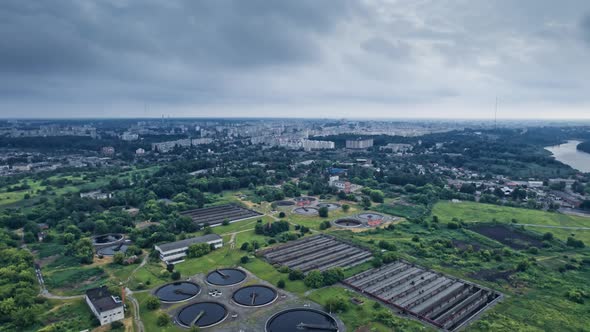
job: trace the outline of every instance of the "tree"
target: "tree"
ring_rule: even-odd
[[[241,263],[244,264],[248,263],[250,260],[251,259],[247,256],[242,256],[240,259]]]
[[[343,206],[341,207],[344,212],[348,212],[350,209],[350,205],[346,204],[343,204],[345,205],[341,205]]]
[[[230,222],[228,218],[225,218],[222,223],[223,226],[226,226],[230,224]]]
[[[286,216],[285,212],[281,211],[278,216],[280,217],[278,218],[285,218]]]
[[[363,208],[365,209],[369,209],[371,206],[371,201],[369,197],[367,196],[363,196],[361,200],[361,206],[365,207]]]
[[[121,252],[117,252],[113,257],[113,262],[114,264],[123,265],[125,257],[125,254]]]
[[[337,267],[338,268],[333,268],[323,271],[322,274],[324,285],[327,286],[332,285],[344,279],[344,274],[342,269]]]
[[[285,281],[282,279],[280,279],[277,283],[277,287],[281,289],[284,289],[286,285]]]
[[[543,240],[549,241],[553,240],[554,236],[553,233],[549,232],[547,232],[543,234]]]
[[[304,281],[305,285],[311,288],[319,288],[323,286],[324,284],[324,280],[323,276],[321,272],[317,270],[312,270],[304,279]]]
[[[245,251],[249,251],[250,247],[250,244],[247,242],[245,242],[241,245],[240,250]]]
[[[369,194],[372,201],[376,203],[383,203],[384,201],[384,195],[382,191],[378,190],[371,190]]]
[[[187,253],[187,256],[191,258],[195,258],[203,256],[207,254],[211,251],[211,248],[209,244],[205,243],[199,243],[189,246]]]
[[[181,277],[181,273],[179,271],[175,271],[171,273],[171,279],[174,280],[179,280]]]
[[[298,270],[291,270],[288,277],[290,281],[300,280],[304,278],[305,277],[302,271]]]
[[[323,206],[319,208],[318,213],[319,213],[319,217],[324,218],[328,218],[329,211],[328,207],[324,206]]]
[[[325,309],[329,311],[330,312],[345,312],[349,309],[349,304],[347,300],[339,296],[335,297],[333,297],[326,300]]]
[[[160,300],[155,296],[151,295],[150,294],[146,300],[146,306],[148,309],[153,311],[154,310],[158,309],[160,306]]]
[[[166,270],[171,273],[174,271],[174,266],[175,268],[174,264],[170,264],[170,263],[166,265]]]
[[[163,327],[167,326],[171,323],[171,319],[169,315],[164,312],[159,312],[157,318],[157,325],[161,327]]]
[[[584,248],[585,246],[585,245],[582,240],[578,240],[572,237],[568,237],[566,242],[567,246],[568,246],[576,248]]]

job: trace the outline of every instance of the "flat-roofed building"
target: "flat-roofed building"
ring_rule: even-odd
[[[111,295],[111,294],[106,286],[101,286],[101,287],[90,289],[86,291],[85,298],[86,302],[95,316],[99,321],[101,325],[105,325],[124,319],[124,306],[123,302],[119,297]]]
[[[156,245],[155,248],[159,253],[160,259],[166,263],[170,263],[175,264],[184,261],[184,257],[187,257],[187,252],[190,246],[194,244],[205,243],[213,246],[217,249],[223,246],[223,240],[220,235],[214,234],[210,234],[202,236],[158,245]]]
[[[346,140],[346,148],[349,149],[365,149],[369,148],[373,146],[373,139],[360,139],[356,140]]]

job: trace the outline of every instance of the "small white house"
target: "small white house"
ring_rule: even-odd
[[[156,244],[155,248],[160,254],[160,259],[166,263],[171,263],[175,264],[184,261],[183,258],[187,256],[187,252],[189,247],[194,244],[202,243],[206,243],[210,245],[214,245],[216,249],[223,246],[223,239],[219,235],[215,234],[209,234],[203,236],[192,238],[174,242],[157,245]]]
[[[124,305],[121,299],[118,297],[111,295],[106,286],[90,289],[86,291],[85,300],[93,313],[99,321],[101,325],[105,325],[124,319]]]

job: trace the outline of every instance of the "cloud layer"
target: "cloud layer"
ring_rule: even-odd
[[[21,117],[174,116],[424,117],[488,118],[492,115],[496,96],[500,99],[500,117],[590,118],[590,83],[590,4],[586,1],[467,1],[305,0],[289,1],[236,0],[122,1],[34,1],[4,0],[0,5],[0,117]]]

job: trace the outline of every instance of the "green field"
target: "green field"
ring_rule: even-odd
[[[575,227],[590,227],[590,218],[575,216],[543,211],[509,207],[471,202],[452,203],[450,202],[439,202],[433,207],[432,215],[438,216],[441,222],[449,222],[454,218],[468,223],[496,221],[506,223],[512,223],[514,218],[518,223],[526,224]],[[590,230],[572,230],[541,227],[526,226],[525,229],[542,234],[546,232],[552,232],[558,239],[565,240],[574,233],[575,237],[590,245]]]
[[[344,299],[348,304],[348,309],[344,312],[335,313],[344,323],[349,330],[353,331],[360,327],[368,328],[374,332],[405,331],[434,331],[434,329],[426,326],[416,321],[402,318],[393,315],[388,319],[389,323],[387,326],[382,323],[376,321],[375,315],[379,313],[390,313],[389,309],[381,305],[375,305],[376,302],[360,295],[357,293],[339,286],[333,286],[312,291],[308,298],[313,301],[325,306],[327,300],[337,298]],[[352,304],[351,298],[362,300],[363,304]]]

